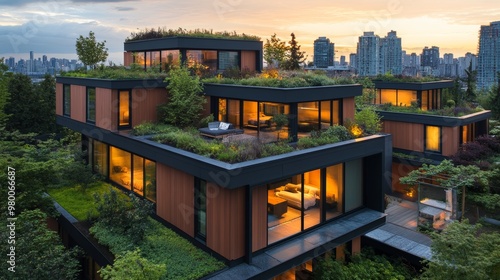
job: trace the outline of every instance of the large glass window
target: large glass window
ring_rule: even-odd
[[[92,165],[94,173],[95,172],[97,172],[105,176],[109,175],[108,174],[108,145],[98,141],[94,140],[93,141],[93,160]]]
[[[421,96],[421,109],[425,111],[429,110],[429,96],[428,91],[422,91]]]
[[[238,52],[232,51],[219,51],[219,70],[225,70],[227,69],[239,67],[239,56]]]
[[[133,169],[132,178],[133,182],[132,186],[134,192],[142,196],[144,195],[144,158],[140,157],[141,156],[134,155],[133,158]]]
[[[145,61],[146,61],[145,57],[145,53],[143,52],[134,52],[133,55],[133,62],[136,64],[140,65],[141,67],[145,67]]]
[[[254,101],[244,101],[243,104],[243,120],[244,126],[248,128],[252,128],[256,129],[259,128],[259,122],[258,107],[258,103]],[[268,125],[265,121],[265,120],[262,121],[265,122],[260,125]],[[265,119],[265,116],[261,116],[264,117]]]
[[[309,172],[304,173],[303,178],[303,187],[301,190],[303,194],[304,210],[304,229],[306,229],[319,224],[321,220],[320,206],[321,204],[321,170],[317,169]]]
[[[362,159],[358,159],[345,163],[345,202],[345,212],[353,210],[362,206],[363,204],[363,182],[361,174],[363,174],[362,163]]]
[[[301,103],[298,103],[298,132],[309,132],[315,130],[320,130],[319,121],[320,116],[319,111],[319,102],[305,102]]]
[[[218,111],[219,114],[218,119],[220,121],[227,122],[227,99],[223,98],[219,98]]]
[[[325,208],[326,220],[330,219],[339,215],[342,213],[343,205],[343,164],[338,164],[326,168],[326,199],[324,204]]]
[[[436,152],[440,152],[441,150],[441,128],[437,126],[425,126],[425,150],[427,151]]]
[[[115,147],[110,147],[110,179],[116,183],[130,190],[131,189],[132,169],[131,159],[132,159],[131,153],[125,151]]]
[[[206,201],[207,185],[206,181],[200,179],[196,179],[195,182],[195,233],[196,237],[204,241],[206,240],[206,229],[207,231],[206,224],[207,220],[206,219],[207,212]]]
[[[71,86],[66,84],[64,85],[63,86],[63,115],[70,116],[71,112]]]
[[[156,162],[145,159],[145,185],[146,195],[145,193],[146,198],[153,202],[156,202]]]
[[[416,102],[417,100],[417,95],[416,91],[408,90],[398,90],[398,94],[397,98],[398,106],[411,106],[412,104],[412,102]]]
[[[209,72],[218,70],[217,69],[217,51],[195,50],[188,50],[186,53],[188,66],[193,67],[197,69],[206,67]]]
[[[87,101],[86,118],[87,122],[90,122],[95,123],[96,119],[96,89],[92,87],[88,87],[87,89],[86,100]]]
[[[383,89],[381,92],[380,104],[385,104],[389,103],[393,105],[397,105],[396,90],[392,89]]]
[[[119,91],[119,126],[122,127],[129,127],[130,125],[130,91],[128,90],[123,90]]]
[[[146,54],[145,64],[146,68],[155,67],[159,67],[160,65],[160,51],[147,51]]]
[[[228,109],[227,107],[228,113],[228,122],[232,123],[235,127],[240,127],[240,100],[235,100],[229,99],[228,102]]]
[[[161,55],[162,69],[167,71],[173,67],[171,66],[178,65],[179,65],[179,50],[162,50],[161,53]]]

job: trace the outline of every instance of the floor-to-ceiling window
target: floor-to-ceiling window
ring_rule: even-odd
[[[86,92],[86,118],[87,122],[94,123],[95,123],[96,119],[96,88],[94,87],[87,87]]]
[[[119,123],[119,127],[122,128],[126,128],[130,127],[131,124],[130,119],[130,91],[128,90],[120,90],[119,93],[119,117],[118,115]]]
[[[173,66],[181,64],[179,60],[180,54],[179,50],[162,50],[161,53],[161,58],[162,70],[166,71],[170,70]]]
[[[207,201],[206,197],[207,189],[207,185],[206,181],[197,178],[195,181],[195,236],[200,239],[204,241],[206,240],[207,222],[207,216],[206,212],[207,208]]]
[[[319,102],[315,101],[310,102],[306,102],[298,103],[298,133],[310,132],[316,130],[320,130],[320,121]]]
[[[199,50],[186,50],[187,62],[188,66],[195,68],[198,71],[202,71],[213,72],[217,70],[217,51]]]
[[[437,126],[433,126],[427,125],[425,127],[425,151],[434,152],[441,152],[441,127]]]
[[[145,197],[152,202],[156,202],[156,163],[153,161],[146,159],[145,160],[144,164],[145,170],[145,192],[146,190]]]
[[[127,189],[131,190],[132,170],[132,155],[131,153],[115,147],[111,146],[109,150],[110,154],[110,163],[109,161],[110,166],[109,168],[110,172],[109,179]]]
[[[219,66],[219,70],[225,70],[233,68],[238,68],[239,66],[239,56],[238,52],[234,51],[219,51],[219,56],[218,60]]]
[[[68,116],[72,115],[71,114],[71,85],[67,84],[63,85],[63,115]]]
[[[93,149],[92,164],[93,171],[105,176],[109,175],[108,174],[108,145],[103,143],[99,141],[94,140],[92,141],[93,145]]]
[[[343,164],[337,164],[337,165],[326,167],[326,192],[324,205],[325,211],[325,217],[327,220],[335,217],[343,213],[343,193],[344,189],[343,178]]]

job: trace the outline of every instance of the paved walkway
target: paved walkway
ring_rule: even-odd
[[[432,255],[430,247],[431,243],[431,239],[426,235],[416,231],[417,227],[418,211],[417,204],[409,201],[403,201],[399,202],[391,202],[385,211],[387,215],[386,224],[368,233],[365,236],[383,243],[394,248],[423,259],[430,259]]]

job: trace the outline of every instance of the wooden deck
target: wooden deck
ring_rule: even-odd
[[[388,206],[385,211],[387,215],[386,220],[386,224],[372,231],[365,235],[367,237],[373,239],[393,248],[421,259],[429,259],[433,256],[430,248],[431,242],[430,237],[417,231],[418,208],[417,203],[401,200],[393,200]]]

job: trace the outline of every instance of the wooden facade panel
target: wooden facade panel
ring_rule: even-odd
[[[165,88],[151,88],[147,89],[141,88],[137,88],[132,90],[132,101],[131,105],[132,111],[132,125],[133,127],[140,124],[144,122],[153,122],[157,121],[157,105],[163,104],[167,102],[167,93]]]
[[[71,85],[71,118],[77,121],[84,122],[86,122],[86,87],[84,86],[75,85]]]
[[[113,131],[117,129],[117,103],[112,101],[117,98],[112,98],[117,95],[111,89],[101,88],[96,88],[96,126],[104,129]]]
[[[194,237],[194,177],[188,174],[157,162],[157,215],[166,221],[170,223],[191,236]]]
[[[256,62],[257,64],[256,56],[256,52],[254,51],[241,51],[241,68],[242,70],[251,71],[256,71]]]
[[[348,98],[344,98],[342,104],[343,120],[350,119],[354,119],[355,109],[355,102],[354,97],[350,97]]]
[[[133,62],[133,53],[131,52],[124,52],[124,66],[130,66]]]
[[[393,147],[396,148],[414,151],[423,152],[424,148],[424,128],[422,124],[407,123],[403,122],[387,121],[383,121],[382,130],[383,132],[392,134],[393,143]]]
[[[403,177],[407,176],[410,172],[419,168],[419,166],[410,165],[410,164],[399,163],[393,162],[392,165],[392,191],[404,194],[406,194],[406,188],[409,186],[401,184],[399,181],[400,178]]]
[[[457,127],[442,127],[442,138],[441,136],[442,144],[442,155],[445,156],[452,156],[458,151],[460,142],[460,127],[456,126]]]
[[[213,183],[207,182],[207,246],[229,260],[234,260],[243,257],[245,252],[245,188],[231,189],[227,189],[220,187]]]
[[[253,188],[252,196],[252,251],[254,252],[264,248],[267,246],[267,198],[268,194],[266,185]]]
[[[56,115],[62,116],[63,114],[63,84],[59,83],[57,83],[56,86]]]

